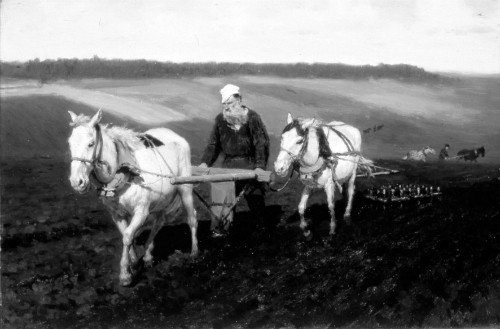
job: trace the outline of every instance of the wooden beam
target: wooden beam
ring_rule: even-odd
[[[251,171],[250,173],[243,172],[243,173],[216,174],[203,175],[195,176],[175,177],[170,180],[171,184],[175,185],[184,184],[194,184],[208,182],[224,182],[228,181],[249,180],[253,180],[257,178],[256,172]]]

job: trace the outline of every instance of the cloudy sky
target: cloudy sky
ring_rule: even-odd
[[[405,63],[419,66],[432,71],[448,71],[474,73],[500,73],[500,0],[494,0],[282,0],[92,0],[78,1],[56,0],[1,0],[0,59],[4,61],[67,58],[89,58],[97,54],[100,58],[147,59],[178,62],[319,62],[352,64]]]

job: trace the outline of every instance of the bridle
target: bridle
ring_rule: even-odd
[[[301,147],[297,154],[292,153],[291,151],[285,148],[283,148],[280,144],[280,150],[283,151],[289,155],[291,160],[291,164],[292,170],[290,170],[290,174],[287,180],[283,186],[277,189],[270,187],[272,191],[279,192],[282,190],[287,186],[291,179],[295,171],[299,172],[299,169],[298,169],[301,165],[301,161],[303,157],[307,150],[308,142],[307,133],[304,134],[304,139]],[[320,158],[316,161],[316,162],[320,160]]]
[[[94,127],[96,131],[96,140],[91,160],[80,157],[71,157],[71,161],[78,161],[90,164],[92,168],[97,180],[101,183],[106,184],[112,181],[115,175],[111,171],[111,166],[106,160],[101,160],[103,149],[103,138],[101,128],[99,124],[96,124]]]
[[[300,161],[304,155],[307,149],[307,142],[308,140],[304,137],[305,140],[302,143],[302,144],[301,148],[297,154],[292,153],[292,152],[287,149],[286,149],[281,146],[280,145],[280,150],[283,151],[289,155],[291,159],[292,163]]]
[[[307,133],[305,133],[303,138],[302,145],[299,151],[295,154],[289,150],[285,148],[280,145],[280,150],[286,152],[284,153],[288,154],[291,160],[291,164],[300,164],[301,161],[303,157],[307,150],[308,142]]]

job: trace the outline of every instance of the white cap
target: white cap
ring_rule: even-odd
[[[222,98],[221,102],[223,103],[227,101],[232,95],[236,94],[240,94],[239,87],[235,85],[229,84],[225,85],[220,91]]]

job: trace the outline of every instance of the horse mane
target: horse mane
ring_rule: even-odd
[[[325,122],[321,120],[313,118],[300,118],[298,119],[301,124],[303,129],[315,128],[315,129],[319,128],[324,125],[325,125]]]
[[[144,144],[140,137],[141,137],[141,133],[139,133],[131,129],[123,127],[115,126],[110,127],[108,124],[100,124],[103,131],[105,131],[108,136],[116,142],[120,143],[131,152],[145,146]],[[70,126],[75,127],[88,124],[92,118],[83,114],[79,114],[70,124]]]
[[[328,141],[324,131],[322,127],[327,124],[323,121],[318,119],[312,118],[300,118],[299,121],[301,125],[304,130],[315,129],[318,141],[319,149],[319,156],[324,158],[328,158],[333,155]]]
[[[293,121],[285,126],[282,133],[284,133],[293,129],[296,128],[298,133],[300,136],[304,136],[307,130],[303,129],[300,119],[293,119]]]
[[[328,142],[327,138],[323,129],[316,128],[316,132],[318,140],[319,148],[319,156],[325,158],[325,159],[330,157],[331,155],[332,157],[332,152]]]
[[[316,129],[319,147],[319,156],[325,158],[331,157],[332,153],[328,141],[323,129],[319,129],[326,123],[320,120],[312,118],[296,118],[289,124],[284,128],[283,133],[292,129],[296,128],[299,135],[304,137],[311,128]]]
[[[136,150],[140,148],[144,148],[144,143],[140,138],[141,134],[131,129],[123,127],[116,126],[110,127],[107,125],[102,125],[103,129],[105,130],[109,137],[111,137],[114,141],[122,143],[125,147],[132,151]]]
[[[305,118],[297,117],[299,118],[294,118],[292,122],[286,125],[284,129],[283,128],[283,133],[284,133],[294,128],[296,128],[299,134],[299,135],[304,136],[309,128],[318,128],[325,124],[322,120],[320,120],[312,118]]]

